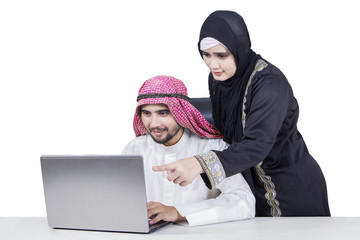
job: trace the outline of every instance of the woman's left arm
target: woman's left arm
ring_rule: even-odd
[[[239,123],[236,131],[243,131],[244,135],[240,141],[233,141],[230,147],[224,151],[214,151],[221,163],[227,176],[231,176],[248,169],[263,161],[272,149],[289,110],[289,104],[291,103],[293,96],[291,87],[283,75],[272,75],[268,74],[258,79],[253,85],[251,91],[251,98],[246,101],[250,101],[249,108],[246,112],[245,123],[244,127]]]
[[[168,171],[168,180],[183,186],[190,184],[198,174],[206,172],[208,179],[216,181],[210,181],[211,186],[207,185],[212,188],[219,184],[222,179],[244,171],[263,161],[272,148],[289,109],[289,105],[293,97],[292,90],[285,77],[281,74],[277,73],[258,76],[253,83],[251,91],[251,98],[247,96],[250,103],[245,120],[244,137],[239,141],[233,141],[229,148],[223,151],[212,151],[199,155],[203,160],[200,165],[198,160],[194,157],[179,160],[170,164],[152,167],[154,171]],[[212,171],[214,162],[220,168],[216,172]],[[236,131],[242,131],[243,127],[239,121]],[[219,172],[224,173],[222,178],[215,179]]]

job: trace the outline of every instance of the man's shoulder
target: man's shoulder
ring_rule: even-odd
[[[131,140],[128,144],[137,144],[141,143],[139,144],[146,142],[149,136],[148,134],[144,134],[146,135],[142,135],[135,138]]]
[[[199,137],[199,136],[194,133],[190,131],[188,144],[193,144],[197,142],[206,145],[213,147],[213,150],[222,150],[228,147],[228,145],[223,139],[215,138],[217,139]]]
[[[124,153],[134,152],[138,152],[146,145],[150,143],[151,143],[151,138],[148,134],[144,134],[146,135],[142,135],[133,139],[129,142],[128,142],[123,150]],[[150,139],[148,138],[150,137]]]

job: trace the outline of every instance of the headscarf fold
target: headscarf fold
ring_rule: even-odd
[[[140,106],[148,104],[165,104],[180,125],[185,128],[189,129],[200,137],[209,138],[223,138],[222,134],[204,118],[202,114],[188,101],[189,99],[186,87],[182,81],[170,76],[156,76],[145,81],[139,90],[137,99],[138,101],[134,117],[133,124],[134,131],[136,136],[144,135],[148,133],[143,124],[140,115]]]
[[[244,97],[246,86],[249,78],[257,62],[261,57],[251,50],[251,42],[246,25],[242,17],[235,12],[229,11],[215,11],[209,15],[201,27],[198,45],[199,51],[202,57],[202,53],[200,46],[202,39],[209,37],[216,39],[229,49],[235,59],[237,69],[234,76],[225,81],[215,81],[211,72],[208,77],[209,83],[209,90],[212,103],[214,124],[216,128],[220,130],[228,143],[235,141],[240,141],[243,136],[241,125],[242,102]]]
[[[200,43],[200,50],[206,50],[216,46],[220,44],[223,45],[222,43],[215,39],[211,37],[205,37],[207,38],[203,38]]]

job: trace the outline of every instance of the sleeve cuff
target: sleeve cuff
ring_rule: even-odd
[[[196,155],[195,158],[198,160],[202,167],[205,173],[201,175],[207,187],[212,189],[214,188],[226,178],[225,172],[223,167],[219,159],[215,153],[216,152],[210,151],[209,152]],[[207,176],[207,180],[206,178],[205,176]]]

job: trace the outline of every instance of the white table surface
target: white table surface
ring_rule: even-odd
[[[304,240],[318,239],[335,240],[360,240],[360,217],[322,217],[262,218],[256,218],[248,220],[194,227],[175,225],[169,225],[157,231],[150,234],[140,234],[109,232],[70,230],[62,230],[49,228],[47,224],[47,219],[43,217],[0,217],[0,240],[50,240],[54,239],[79,240],[93,240],[124,239],[128,240],[135,239],[193,240],[191,239],[209,240],[213,239],[220,240],[246,239],[247,240],[259,239],[264,240],[273,239],[280,240],[284,239],[289,240],[299,239]]]

